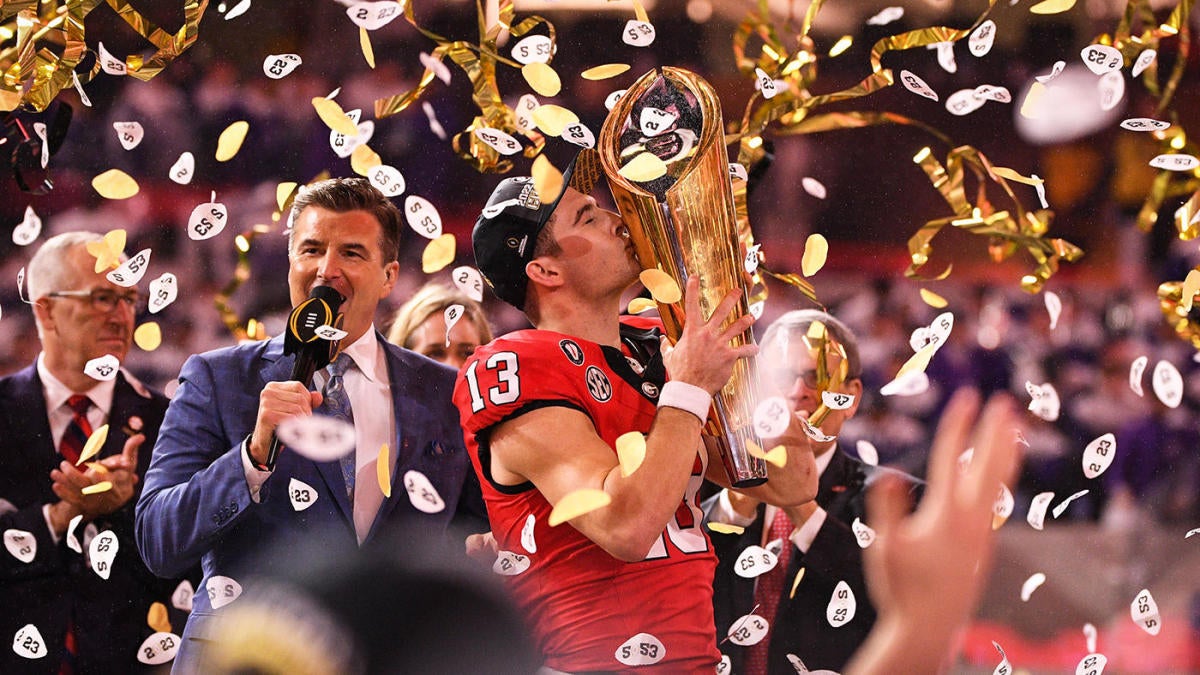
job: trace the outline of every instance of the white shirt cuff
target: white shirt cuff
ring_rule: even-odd
[[[789,540],[803,553],[807,553],[820,530],[826,520],[827,512],[822,508],[818,506],[815,511],[806,521],[803,525],[793,530]]]
[[[51,521],[50,512],[51,504],[48,503],[43,505],[42,512],[48,531],[52,540],[56,546],[60,542],[61,538],[55,531]]]
[[[263,485],[273,472],[260,470],[255,467],[251,461],[248,445],[249,437],[247,437],[241,445],[241,453],[242,463],[251,498],[254,503],[260,503],[260,492]]]
[[[724,523],[741,527],[747,527],[755,522],[757,518],[757,510],[754,515],[746,516],[739,513],[732,507],[728,489],[723,489],[720,493],[717,501],[709,514],[709,521]]]

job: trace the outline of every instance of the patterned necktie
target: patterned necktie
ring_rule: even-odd
[[[769,529],[767,542],[782,538],[783,546],[776,566],[766,573],[758,577],[754,597],[754,601],[758,608],[757,614],[766,619],[770,626],[768,634],[759,642],[748,648],[744,672],[748,675],[765,675],[768,671],[769,644],[775,628],[775,621],[794,545],[788,538],[794,528],[792,523],[782,509],[778,509]]]
[[[86,396],[77,394],[69,397],[66,404],[72,411],[74,417],[67,427],[59,445],[59,453],[73,465],[77,462],[87,441],[93,430],[87,418],[87,413],[92,405],[91,399]]]
[[[355,364],[349,355],[342,355],[326,368],[328,374],[323,392],[323,402],[319,409],[321,413],[354,425],[353,413],[349,399],[344,387],[343,375]],[[352,450],[349,454],[341,458],[340,463],[348,497],[353,501],[356,467],[356,450]]]

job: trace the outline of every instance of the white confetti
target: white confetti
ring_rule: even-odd
[[[729,166],[731,180],[740,180],[744,182],[748,181],[748,174],[745,166],[738,163],[730,163]]]
[[[1083,473],[1089,479],[1096,478],[1109,468],[1116,454],[1116,440],[1114,434],[1108,432],[1090,442],[1085,448],[1082,458]]]
[[[1012,671],[1012,668],[1004,650],[996,641],[992,641],[992,644],[999,654],[1001,658],[1001,661],[995,668],[992,675],[1011,675]]]
[[[610,111],[625,93],[627,89],[622,89],[611,92],[605,99],[605,108]]]
[[[1036,76],[1036,80],[1044,84],[1049,82],[1058,76],[1062,72],[1066,65],[1065,61],[1060,61],[1055,62],[1050,73],[1049,74]]]
[[[813,425],[805,418],[800,418],[799,420],[803,430],[807,436],[817,443],[826,443],[836,440],[836,435],[827,435],[817,427]]]
[[[937,52],[937,59],[939,64],[947,73],[956,73],[957,67],[954,52],[954,42],[941,42],[927,45],[927,49],[935,49]]]
[[[514,45],[511,54],[513,59],[524,65],[535,62],[547,63],[553,55],[553,44],[550,38],[544,35],[531,35],[522,39]]]
[[[927,374],[922,371],[912,371],[891,381],[880,388],[880,394],[884,396],[911,396],[923,393],[928,390],[930,383]]]
[[[135,286],[139,283],[148,268],[148,264],[151,256],[151,249],[146,248],[127,260],[118,267],[106,274],[106,279],[119,286],[127,288]]]
[[[404,5],[393,0],[382,0],[375,2],[357,2],[348,6],[346,12],[351,21],[356,25],[369,31],[373,31],[385,25],[401,15]]]
[[[82,546],[76,534],[76,529],[82,521],[83,515],[75,515],[69,522],[65,540],[68,547],[77,553],[82,554],[83,550]]]
[[[102,42],[98,42],[98,59],[104,72],[111,75],[123,76],[127,74],[127,67],[124,61],[115,57],[105,48]]]
[[[769,100],[773,98],[778,92],[778,88],[774,79],[763,70],[755,67],[756,83],[756,88],[760,90],[764,99]]]
[[[19,561],[28,564],[36,557],[37,547],[37,540],[31,532],[11,528],[4,531],[3,536],[4,544],[9,553]]]
[[[1044,292],[1044,302],[1048,312],[1050,321],[1050,330],[1055,330],[1062,308],[1062,304],[1061,300],[1057,294],[1051,291]]]
[[[445,327],[445,342],[446,346],[450,346],[450,332],[463,316],[464,312],[464,306],[460,304],[453,304],[445,308],[443,314]]]
[[[139,646],[137,658],[142,663],[150,665],[159,665],[169,662],[175,658],[180,645],[180,637],[170,632],[156,632],[151,635]]]
[[[287,419],[280,423],[276,430],[277,437],[288,449],[316,462],[330,461],[341,458],[355,448],[356,436],[354,426],[338,418],[317,414],[306,416],[298,416]]]
[[[109,579],[115,557],[119,549],[119,541],[115,533],[110,530],[105,530],[92,539],[89,546],[88,555],[93,571],[104,580]]]
[[[522,546],[527,552],[532,554],[537,552],[535,533],[536,516],[530,513],[527,517],[521,532],[521,542]]]
[[[144,130],[141,124],[135,121],[129,122],[115,122],[112,126],[117,133],[118,139],[123,148],[127,151],[134,149],[141,143],[144,137]]]
[[[856,517],[852,523],[851,528],[856,537],[856,541],[860,548],[864,549],[871,545],[875,539],[876,534],[874,530],[865,524],[861,522],[861,519]]]
[[[92,107],[92,103],[83,88],[83,86],[76,72],[72,71],[72,77],[73,85],[77,92],[82,103],[87,107]]]
[[[26,624],[15,633],[13,644],[13,650],[17,655],[29,659],[39,659],[46,656],[47,652],[44,640],[36,626],[32,624]]]
[[[994,521],[998,520],[1002,522],[1012,515],[1015,505],[1015,498],[1011,491],[1005,484],[1001,483],[998,495],[993,505],[993,510]]]
[[[178,283],[175,275],[168,272],[150,282],[149,287],[148,308],[151,314],[156,314],[176,300],[178,293]]]
[[[289,480],[288,489],[288,496],[293,510],[298,512],[306,510],[312,506],[318,499],[318,493],[312,486],[294,477]]]
[[[1041,419],[1052,422],[1058,419],[1061,407],[1061,401],[1052,383],[1046,383],[1039,386],[1027,381],[1025,385],[1027,391],[1032,398],[1028,409]]]
[[[1191,171],[1200,165],[1200,159],[1194,156],[1185,154],[1160,154],[1150,160],[1149,165],[1155,168],[1164,170],[1184,172],[1185,171]]]
[[[1148,67],[1155,61],[1157,53],[1155,49],[1146,49],[1139,54],[1132,67],[1131,72],[1132,76],[1136,78]]]
[[[829,624],[835,628],[843,626],[854,618],[856,611],[856,599],[849,585],[844,581],[838,581],[826,610],[826,617]]]
[[[531,131],[535,129],[536,125],[532,118],[532,112],[540,106],[539,100],[532,94],[525,94],[519,99],[517,104],[514,108],[515,119],[517,128],[526,131]]]
[[[970,52],[977,57],[984,57],[991,49],[995,40],[996,30],[996,26],[995,22],[989,19],[981,24],[970,36],[968,40],[968,47]]]
[[[1130,605],[1130,612],[1132,620],[1141,628],[1152,636],[1157,635],[1161,629],[1161,619],[1157,604],[1148,589],[1142,589],[1137,595]]]
[[[1087,494],[1090,490],[1081,490],[1069,496],[1053,508],[1052,513],[1053,517],[1057,519],[1068,507],[1073,501]]]
[[[330,341],[338,341],[344,339],[348,334],[347,332],[338,328],[325,324],[314,329],[314,334],[322,339]]]
[[[922,78],[907,70],[901,70],[900,75],[901,84],[908,90],[914,93],[934,101],[940,100],[937,94]]]
[[[721,659],[716,667],[716,675],[731,675],[732,666],[730,656],[723,653]]]
[[[1123,58],[1120,51],[1111,46],[1094,44],[1086,47],[1081,51],[1081,58],[1088,69],[1097,76],[1119,69],[1123,64]]]
[[[1121,122],[1119,126],[1124,129],[1132,131],[1158,131],[1167,129],[1171,126],[1170,122],[1158,120],[1150,118],[1129,118]]]
[[[1198,533],[1200,533],[1200,528],[1195,528],[1193,529],[1188,531],[1185,535],[1185,539],[1189,538],[1194,535]]]
[[[1103,111],[1108,111],[1113,109],[1123,100],[1125,92],[1125,82],[1124,77],[1120,70],[1116,70],[1103,75],[1097,84],[1098,89],[1100,96],[1100,106]]]
[[[212,609],[219,609],[235,601],[241,594],[243,589],[240,583],[227,576],[217,575],[206,579],[205,586]]]
[[[729,641],[740,646],[750,646],[759,643],[767,636],[770,627],[769,623],[764,617],[754,614],[749,614],[741,617],[733,623],[727,635]]]
[[[224,229],[228,219],[227,207],[223,204],[212,201],[197,205],[190,214],[187,227],[187,232],[190,239],[195,240],[204,240],[212,238],[220,234]]]
[[[423,67],[432,72],[443,84],[450,85],[452,74],[449,68],[443,63],[442,59],[433,57],[433,56],[424,52],[419,52],[419,61]]]
[[[177,184],[185,185],[190,183],[194,175],[195,163],[194,155],[190,152],[184,151],[169,170],[168,174],[170,179]]]
[[[268,55],[263,63],[263,71],[266,76],[272,79],[281,79],[292,73],[302,62],[301,58],[298,54],[289,53],[287,54]]]
[[[560,137],[567,141],[584,148],[591,148],[595,146],[596,139],[593,133],[587,126],[580,122],[576,122],[565,126]]]
[[[36,213],[31,206],[27,206],[23,218],[22,222],[15,227],[12,233],[12,242],[18,246],[26,246],[36,240],[42,231],[43,221]]]
[[[1078,663],[1075,671],[1076,675],[1102,675],[1107,664],[1107,659],[1103,654],[1095,653],[1089,653]]]
[[[345,158],[350,157],[358,146],[369,143],[373,135],[375,127],[374,122],[370,120],[359,122],[361,115],[361,109],[353,109],[344,113],[356,125],[357,133],[353,136],[348,136],[332,129],[329,137],[330,147],[339,158]]]
[[[746,254],[743,260],[743,268],[746,273],[751,275],[756,272],[760,263],[760,256],[761,244],[755,244],[747,249]]]
[[[827,191],[824,185],[816,179],[809,177],[804,177],[801,182],[803,189],[810,195],[818,199],[825,199],[827,195]]]
[[[181,611],[187,612],[191,612],[193,605],[195,591],[189,580],[183,579],[173,592],[170,599],[172,606]]]
[[[634,20],[630,20],[626,23],[622,33],[622,39],[625,44],[637,47],[644,47],[653,43],[656,33],[654,26],[647,22]]]
[[[738,557],[734,565],[735,573],[744,578],[754,578],[771,570],[778,564],[778,558],[776,554],[760,546],[752,545],[746,548]]]
[[[1180,373],[1173,364],[1161,359],[1156,365],[1152,377],[1152,388],[1159,401],[1171,408],[1176,408],[1181,404],[1183,393],[1183,380]]]
[[[502,550],[498,552],[498,556],[492,567],[493,573],[504,576],[517,576],[530,568],[531,560],[527,555],[522,555],[509,551]]]
[[[879,462],[879,456],[876,447],[870,442],[866,440],[858,440],[856,443],[856,451],[861,461],[870,466],[877,466]]]
[[[909,344],[913,351],[917,352],[931,344],[935,345],[934,353],[944,345],[952,331],[954,323],[954,315],[950,312],[942,312],[927,326],[916,329],[910,336]]]
[[[1024,582],[1021,589],[1021,598],[1023,602],[1028,602],[1033,592],[1039,588],[1046,580],[1046,574],[1039,572],[1033,574],[1028,578]]]
[[[483,296],[483,283],[481,274],[475,268],[468,266],[461,266],[454,269],[450,275],[457,289],[476,302],[482,302]]]
[[[367,175],[368,180],[386,197],[393,197],[398,196],[406,190],[406,181],[399,170],[389,165],[380,164],[369,169]]]
[[[425,198],[415,195],[411,195],[406,198],[404,208],[406,220],[411,228],[420,235],[429,239],[436,239],[442,235],[442,220],[435,206]]]
[[[238,17],[248,11],[251,5],[251,0],[242,0],[227,12],[224,17],[227,21]]]
[[[119,370],[120,364],[118,358],[110,354],[90,360],[85,364],[84,370],[84,374],[94,379],[102,381],[107,381],[115,379]]]
[[[1090,622],[1084,624],[1083,629],[1087,651],[1090,653],[1096,652],[1097,642],[1097,637],[1098,633],[1096,627]]]
[[[976,97],[1001,103],[1010,103],[1012,100],[1012,96],[1008,89],[1002,86],[985,84],[977,86],[973,92]]]
[[[407,470],[403,477],[403,483],[413,506],[424,513],[439,513],[445,509],[445,503],[438,493],[436,489],[424,474],[415,470]]]
[[[894,6],[890,6],[881,10],[866,21],[866,25],[882,26],[900,19],[904,16],[904,11],[903,7]]]
[[[1050,208],[1047,200],[1046,193],[1045,182],[1039,178],[1036,174],[1031,174],[1031,178],[1039,181],[1034,186],[1035,190],[1042,208],[1046,209]]]
[[[984,105],[987,99],[976,94],[974,89],[961,89],[956,91],[947,98],[945,103],[945,107],[948,112],[957,116],[965,116],[977,110]]]
[[[1032,498],[1031,503],[1026,520],[1036,530],[1043,530],[1045,516],[1050,503],[1054,497],[1055,492],[1041,492]]]
[[[762,400],[756,407],[753,414],[753,425],[755,433],[761,438],[775,438],[781,436],[788,427],[790,423],[791,414],[787,400],[782,397],[776,396]]]
[[[662,134],[670,130],[675,124],[678,119],[678,115],[674,113],[648,106],[641,110],[639,121],[639,128],[644,136],[650,137],[654,137]]]
[[[433,106],[427,101],[422,103],[422,109],[425,114],[431,131],[441,140],[447,140],[447,135],[443,127],[437,118]]]
[[[487,127],[481,127],[474,130],[474,135],[487,145],[498,152],[503,155],[512,155],[521,152],[522,148],[521,144],[512,136],[500,130]]]
[[[822,403],[828,408],[832,410],[845,410],[851,407],[856,399],[853,395],[844,393],[827,391],[821,391]]]

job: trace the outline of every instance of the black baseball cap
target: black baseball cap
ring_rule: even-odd
[[[479,271],[498,297],[523,311],[528,280],[525,265],[532,260],[536,239],[553,214],[568,186],[584,194],[590,194],[601,173],[598,153],[592,149],[584,149],[578,153],[563,172],[563,188],[552,203],[544,203],[537,194],[532,177],[526,176],[506,178],[495,187],[474,227],[472,235],[473,251]]]

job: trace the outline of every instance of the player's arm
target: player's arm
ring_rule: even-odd
[[[787,459],[782,467],[767,462],[768,481],[762,485],[751,488],[743,488],[736,490],[758,502],[764,502],[782,507],[789,507],[811,502],[816,496],[818,488],[818,477],[813,450],[797,416],[791,415],[789,425],[781,437],[763,440],[764,450],[770,450],[782,444],[787,450]],[[730,488],[730,482],[722,461],[719,448],[714,439],[705,436],[705,445],[710,458],[705,478],[723,487]],[[750,512],[756,503],[749,507]]]

